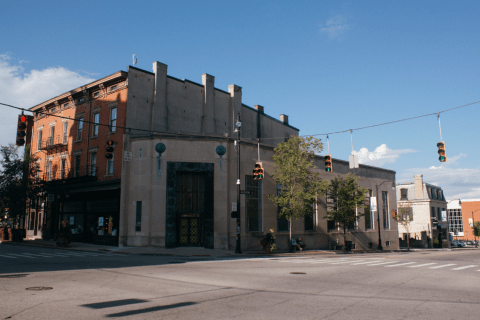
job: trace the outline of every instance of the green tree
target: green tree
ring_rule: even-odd
[[[273,158],[275,166],[275,170],[272,176],[280,187],[277,195],[268,195],[269,200],[280,208],[279,217],[283,217],[289,221],[289,247],[292,239],[292,219],[298,220],[308,215],[312,214],[312,203],[314,203],[319,194],[323,194],[328,186],[328,181],[323,181],[317,172],[312,171],[316,168],[312,161],[316,153],[320,153],[323,149],[323,145],[320,139],[309,137],[301,137],[293,136],[287,141],[279,144],[274,150]]]
[[[364,214],[356,213],[355,208],[364,208],[363,202],[368,193],[368,189],[359,187],[357,183],[357,179],[353,174],[349,173],[344,177],[336,177],[331,181],[327,191],[327,199],[330,199],[333,206],[332,210],[327,210],[327,214],[325,218],[332,220],[339,224],[343,228],[344,238],[344,247],[346,250],[346,229],[355,227],[355,223]]]
[[[479,237],[480,237],[480,222],[476,222],[472,228],[473,228],[473,230],[474,236]]]
[[[408,206],[408,204],[402,204],[398,206],[398,211],[395,217],[398,223],[402,225],[407,232],[407,251],[409,251],[409,244],[410,234],[409,236],[410,230],[410,225],[413,220],[413,211],[412,207]]]
[[[0,146],[0,218],[4,218],[7,213],[8,215],[7,219],[15,221],[17,217],[21,219],[24,217],[26,209],[27,199],[32,198],[39,194],[43,189],[43,185],[34,179],[39,168],[33,165],[34,161],[29,157],[29,145],[26,146],[23,160],[18,153],[18,148],[12,143],[7,146]]]

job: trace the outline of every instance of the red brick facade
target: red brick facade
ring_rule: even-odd
[[[462,209],[462,216],[465,236],[459,239],[468,240],[474,240],[473,229],[469,223],[471,219],[473,223],[474,222],[480,222],[480,200],[475,201],[463,200],[461,205]],[[476,240],[479,240],[478,236]]]

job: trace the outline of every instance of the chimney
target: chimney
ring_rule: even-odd
[[[415,199],[422,199],[424,198],[423,189],[423,175],[414,175],[415,193]]]
[[[280,117],[280,121],[283,123],[288,125],[288,115],[281,114]]]
[[[255,105],[254,107],[258,112],[263,114],[264,112],[264,107],[260,105]]]

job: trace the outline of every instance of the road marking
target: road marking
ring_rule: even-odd
[[[376,261],[369,261],[365,262],[355,263],[352,265],[356,265],[369,264],[379,262],[384,260],[378,260]]]
[[[408,267],[413,268],[425,266],[437,264],[435,263],[428,263],[419,265],[411,266]]]
[[[48,257],[50,256],[45,256],[41,254],[37,254],[27,253],[23,253],[24,255],[28,255],[38,257],[36,256],[44,257]]]
[[[20,254],[15,254],[11,253],[8,255],[12,255],[22,257],[32,258],[35,259],[35,257],[27,256]]]
[[[443,265],[432,267],[429,268],[433,269],[441,268],[445,267],[457,265],[455,264],[448,264],[447,265]]]
[[[370,264],[368,266],[386,265],[385,264],[397,263],[399,261],[389,261],[387,262],[380,263]]]
[[[407,263],[403,263],[392,265],[388,265],[384,267],[393,267],[405,265],[416,263],[417,262],[405,262]]]
[[[338,262],[334,262],[330,264],[332,265],[347,263],[358,262],[363,262],[366,260],[362,259],[360,260],[350,260]]]
[[[17,257],[5,255],[0,255],[0,256],[8,258],[17,258]]]
[[[471,266],[467,266],[451,269],[454,270],[461,270],[474,267],[476,267],[479,265],[469,265]]]

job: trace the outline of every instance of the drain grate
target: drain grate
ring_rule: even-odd
[[[27,274],[14,274],[10,275],[0,275],[0,278],[22,278],[27,276]]]
[[[303,272],[290,272],[290,274],[302,274],[302,275],[307,273]]]
[[[30,287],[26,288],[26,290],[37,291],[47,290],[51,290],[54,288],[50,287]]]

